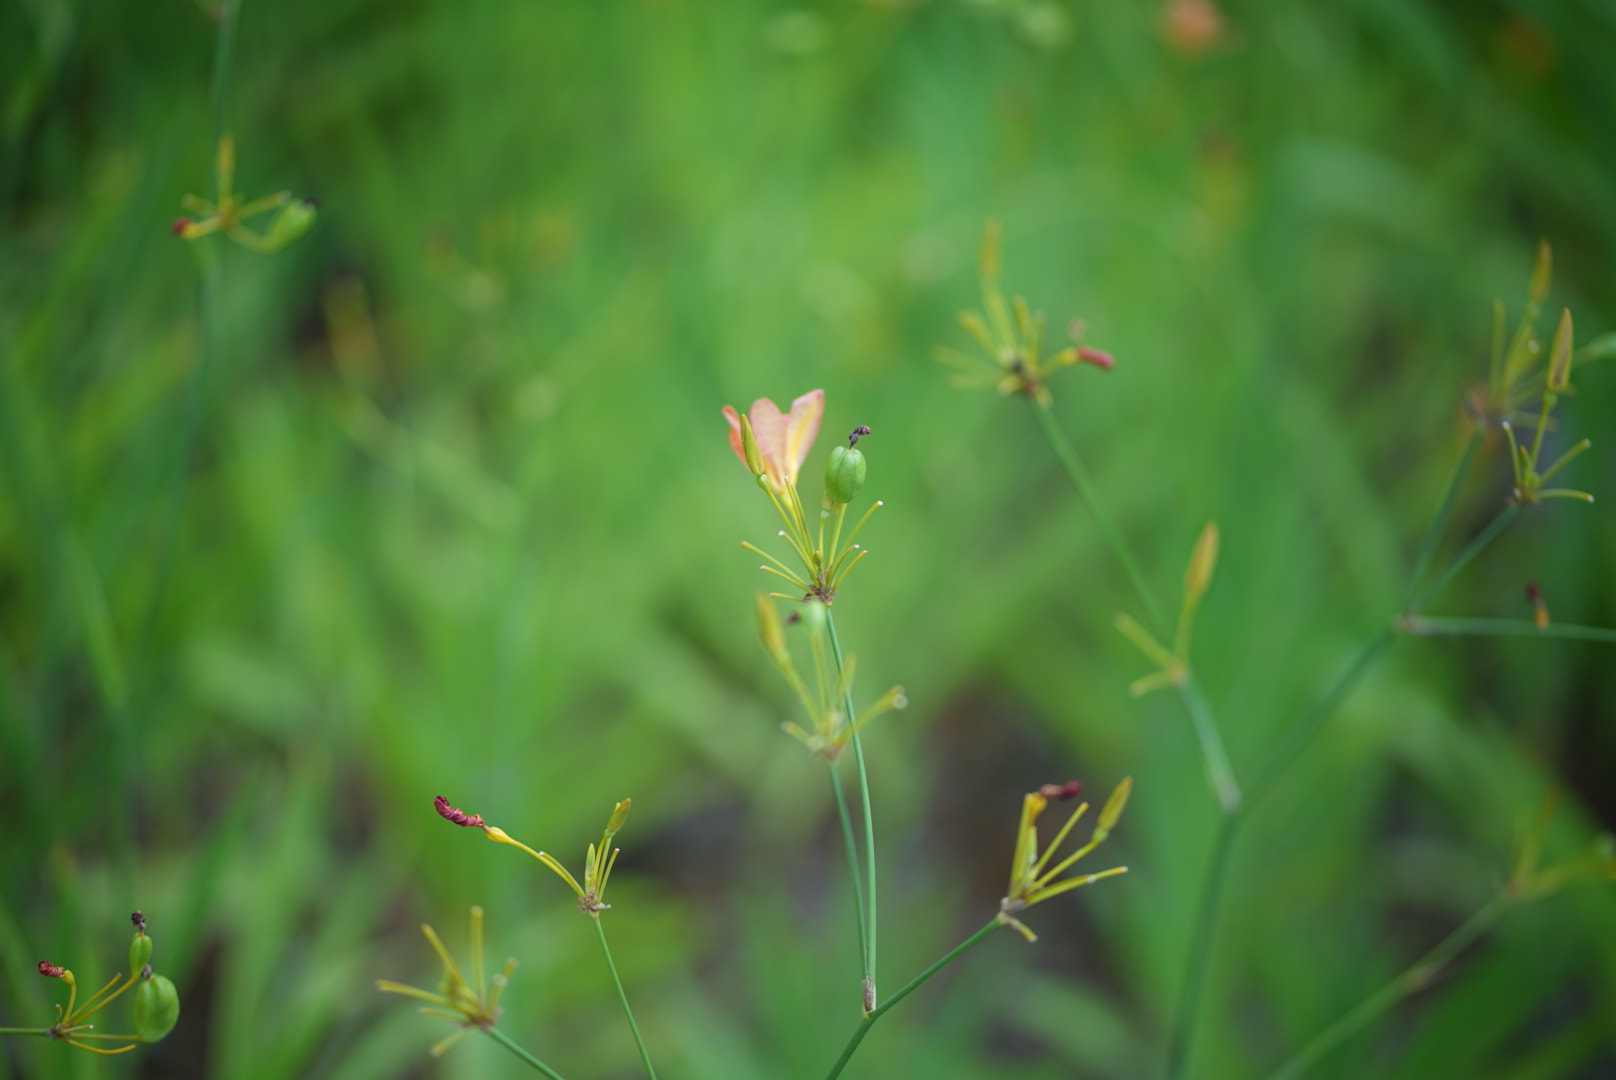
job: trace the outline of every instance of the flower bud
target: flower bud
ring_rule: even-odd
[[[746,462],[754,476],[761,479],[766,474],[766,465],[759,449],[753,429],[748,416],[742,415],[740,419],[743,449]]]
[[[1548,391],[1556,394],[1563,393],[1568,387],[1572,361],[1573,328],[1571,315],[1568,309],[1563,309],[1551,346],[1547,383]]]
[[[1209,587],[1217,561],[1219,541],[1219,530],[1216,522],[1208,522],[1199,537],[1186,570],[1185,579],[1185,591],[1187,602],[1196,603]]]
[[[865,481],[867,466],[862,452],[854,448],[837,446],[831,452],[827,466],[825,485],[827,499],[834,504],[846,504],[852,500]]]
[[[610,818],[606,828],[606,833],[609,838],[621,829],[629,814],[631,806],[631,799],[626,798],[615,804],[613,813]]]
[[[1552,255],[1550,247],[1546,240],[1540,240],[1538,247],[1532,276],[1529,287],[1529,297],[1534,304],[1542,302],[1549,290],[1552,271]]]
[[[137,931],[132,939],[129,951],[129,970],[131,974],[141,971],[150,961],[153,946],[152,939],[142,931]]]
[[[159,1041],[173,1029],[179,1016],[180,1006],[177,992],[173,984],[167,977],[159,975],[148,975],[137,988],[134,1007],[134,1023],[136,1038],[147,1043]]]
[[[1100,813],[1098,822],[1099,828],[1108,832],[1115,827],[1122,814],[1130,795],[1132,783],[1131,777],[1125,777],[1110,796]]]
[[[292,244],[304,235],[313,225],[317,214],[316,205],[313,200],[295,199],[283,206],[271,221],[265,233],[265,240],[269,250],[278,251]]]
[[[782,622],[771,598],[765,593],[758,593],[755,598],[755,604],[760,638],[766,650],[776,662],[789,662],[789,657]]]

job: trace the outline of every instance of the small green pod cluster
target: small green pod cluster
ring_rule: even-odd
[[[176,1025],[180,1009],[178,994],[171,980],[162,975],[146,974],[136,991],[134,1010],[134,1023],[136,1038],[148,1043],[159,1041],[169,1033]]]
[[[837,446],[831,452],[827,466],[825,482],[826,497],[834,506],[849,503],[855,496],[865,481],[867,468],[863,453],[852,447]]]

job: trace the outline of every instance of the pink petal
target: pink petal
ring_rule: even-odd
[[[765,397],[755,400],[749,412],[749,418],[757,445],[765,463],[768,475],[777,482],[783,483],[785,479],[783,464],[787,433],[785,418],[775,403]]]
[[[726,405],[722,411],[730,427],[729,439],[731,447],[750,472],[751,465],[746,458],[739,417],[733,407]]]
[[[789,481],[795,483],[802,464],[817,437],[820,428],[824,410],[824,390],[815,389],[797,398],[793,403],[785,429],[782,460]]]

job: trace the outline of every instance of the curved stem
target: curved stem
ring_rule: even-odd
[[[646,1072],[650,1080],[656,1080],[656,1075],[641,1034],[629,1004],[620,978],[608,946],[601,919],[597,915],[592,918],[616,989],[635,1040]]]
[[[877,883],[873,819],[867,770],[850,689],[843,675],[844,663],[834,618],[827,608],[826,625],[838,676],[843,686],[845,718],[851,729],[862,807],[866,870],[868,913],[865,924],[864,1007],[867,1015],[876,1008],[877,945]]]
[[[484,1029],[487,1034],[533,1068],[554,1080],[565,1080],[556,1071],[541,1061],[528,1051],[515,1042],[496,1026]]]
[[[1033,410],[1051,446],[1077,490],[1082,500],[1118,559],[1122,563],[1139,598],[1143,604],[1154,632],[1160,634],[1165,626],[1153,595],[1115,521],[1099,498],[1092,481],[1054,417],[1051,404],[1035,404]]]
[[[1205,886],[1201,895],[1189,960],[1170,1042],[1167,1075],[1172,1080],[1184,1076],[1193,1042],[1201,997],[1204,990],[1213,938],[1234,843],[1245,813],[1236,808],[1221,819]]]
[[[843,1051],[827,1075],[826,1080],[833,1080],[840,1075],[876,1021],[888,1011],[938,973],[945,967],[987,937],[1001,925],[996,916],[985,925],[906,984],[887,1001],[860,1020]]]
[[[853,830],[850,813],[847,806],[844,786],[838,770],[838,762],[830,761],[828,767],[841,826],[848,863],[848,867],[855,898],[855,907],[862,973],[868,973],[869,960],[864,893],[859,865],[857,846]]]
[[[1500,893],[1413,965],[1321,1032],[1272,1074],[1270,1080],[1295,1080],[1349,1037],[1406,998],[1427,986],[1460,952],[1500,918],[1509,906],[1508,897]]]

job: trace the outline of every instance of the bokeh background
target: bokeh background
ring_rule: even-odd
[[[0,6],[0,483],[0,1024],[45,1024],[58,987],[32,971],[43,957],[103,978],[122,962],[129,909],[144,908],[185,1013],[164,1044],[109,1062],[33,1039],[0,1042],[0,1073],[21,1077],[517,1077],[520,1065],[484,1039],[429,1061],[437,1027],[370,983],[437,977],[417,925],[429,919],[463,952],[469,904],[488,909],[490,951],[522,959],[506,1001],[508,1030],[569,1077],[634,1077],[638,1065],[587,925],[539,865],[437,819],[436,793],[577,864],[617,798],[634,796],[609,917],[619,963],[665,1077],[822,1076],[856,1019],[856,952],[824,771],[777,729],[795,706],[756,642],[750,597],[768,582],[738,542],[772,537],[772,513],[727,448],[720,405],[827,389],[826,437],[808,463],[809,491],[834,436],[868,423],[870,552],[835,606],[866,699],[902,681],[912,706],[871,729],[888,990],[983,921],[1001,896],[1021,793],[1075,775],[1100,792],[1132,774],[1136,799],[1105,853],[1133,873],[1036,910],[1037,946],[1000,934],[880,1025],[848,1076],[1042,1078],[1159,1076],[1216,817],[1187,720],[1172,697],[1128,698],[1146,663],[1110,626],[1134,598],[1020,401],[950,389],[932,348],[967,344],[952,315],[972,303],[982,222],[1003,220],[1007,284],[1061,325],[1080,314],[1117,369],[1062,374],[1055,407],[1161,592],[1172,596],[1200,525],[1218,520],[1225,554],[1197,630],[1197,662],[1244,776],[1388,613],[1464,435],[1463,394],[1485,376],[1493,297],[1519,311],[1538,238],[1555,245],[1553,310],[1570,305],[1582,340],[1616,327],[1616,7],[1588,1],[1098,4],[1088,0],[524,3],[346,0],[244,4],[228,105],[243,191],[318,195],[318,227],[273,258],[223,246],[217,353],[203,368],[197,258],[167,230],[184,192],[210,193],[213,22],[198,4],[20,0]],[[1504,879],[1518,825],[1551,786],[1563,792],[1549,857],[1568,858],[1616,820],[1616,681],[1610,647],[1544,640],[1404,640],[1374,669],[1249,825],[1235,859],[1192,1074],[1259,1077],[1482,905]],[[1616,892],[1580,888],[1513,913],[1440,982],[1321,1064],[1320,1077],[1616,1077]],[[1532,509],[1431,611],[1527,618],[1524,582],[1537,579],[1557,620],[1615,625],[1616,367],[1589,366],[1550,440],[1595,439],[1570,478],[1601,501]],[[1460,499],[1451,552],[1507,497],[1507,460],[1490,441]]]

